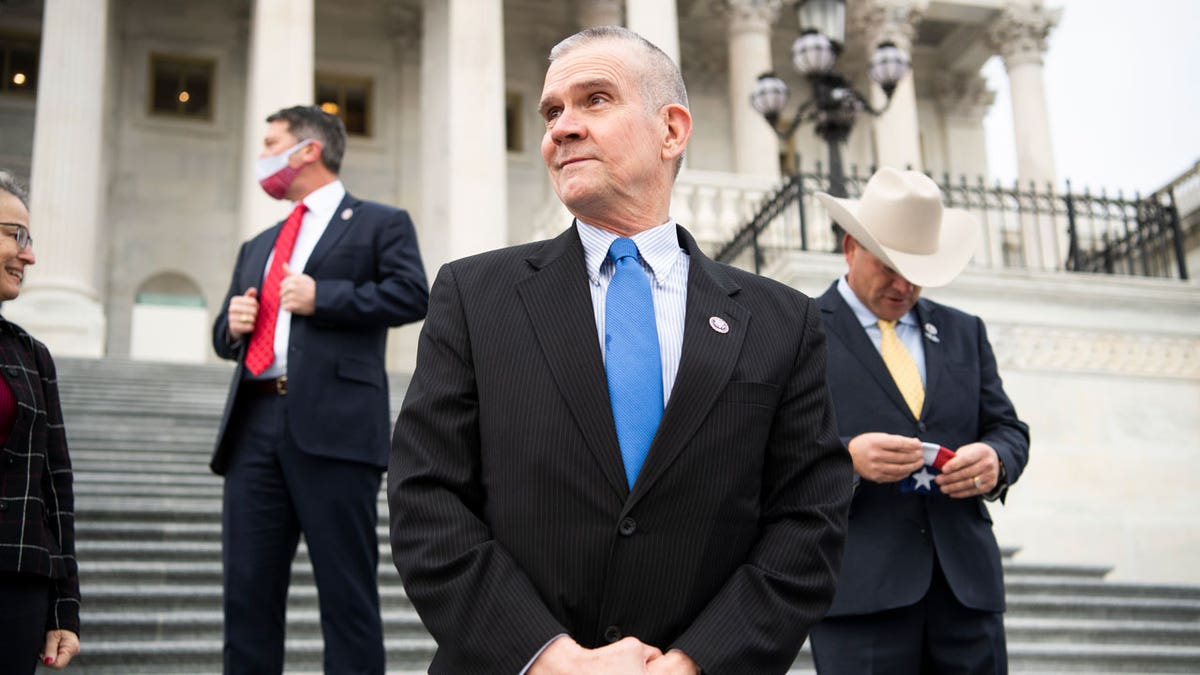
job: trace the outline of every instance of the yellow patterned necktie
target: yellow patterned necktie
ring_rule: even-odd
[[[895,330],[895,321],[879,319],[877,323],[881,331],[881,356],[892,377],[915,418],[919,419],[925,396],[924,387],[914,359],[899,338]]]

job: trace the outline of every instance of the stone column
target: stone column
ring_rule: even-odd
[[[249,40],[246,103],[243,136],[240,224],[241,239],[246,239],[274,224],[287,215],[288,205],[265,195],[257,183],[254,171],[254,164],[262,149],[267,116],[284,107],[314,103],[314,0],[253,0]]]
[[[866,37],[865,56],[869,61],[879,43],[892,42],[912,58],[912,46],[916,30],[928,6],[928,0],[863,0],[852,5],[847,20],[847,34],[857,33]],[[911,70],[897,86],[887,111],[874,120],[879,165],[903,169],[909,167],[915,170],[923,170],[920,145],[920,134],[913,74]],[[887,103],[887,98],[880,86],[871,83],[871,105],[878,110]]]
[[[972,180],[988,174],[986,138],[983,121],[995,98],[995,93],[987,88],[986,79],[978,73],[955,72],[947,71],[935,76],[933,82],[934,95],[943,119],[943,146],[946,150],[943,165],[956,176],[963,175]]]
[[[680,65],[680,48],[677,5],[676,0],[625,0],[626,27],[638,33],[657,46]]]
[[[625,0],[578,0],[577,9],[580,29],[611,25],[623,26],[622,11]]]
[[[421,91],[422,138],[422,202],[419,222],[424,263],[431,278],[445,261],[508,245],[507,204],[507,166],[505,128],[505,69],[502,0],[425,0],[423,16]]]
[[[782,4],[781,0],[721,0],[718,5],[724,12],[728,23],[729,55],[728,65],[729,75],[730,107],[736,173],[776,178],[780,175],[778,139],[769,125],[750,105],[750,98],[759,75],[772,70],[771,38],[772,26],[779,16]]]
[[[988,174],[986,138],[983,120],[995,97],[995,93],[987,88],[986,81],[979,73],[946,71],[935,76],[933,83],[934,94],[942,118],[944,158],[942,164],[953,182],[959,182],[964,175],[970,185],[977,185],[979,178]],[[998,232],[989,231],[979,238],[974,264],[1000,267],[1003,263],[1003,244]],[[934,178],[940,181],[940,176]]]
[[[1018,176],[1021,183],[1055,181],[1056,173],[1051,132],[1048,118],[1043,70],[1043,56],[1046,50],[1046,38],[1060,19],[1061,9],[1047,10],[1040,1],[1010,3],[989,30],[988,36],[991,47],[1001,54],[1008,74],[1013,111],[1013,124],[1016,141]]]
[[[988,31],[989,43],[1003,58],[1008,76],[1013,110],[1013,124],[1017,157],[1018,180],[1022,189],[1029,189],[1031,184],[1042,190],[1056,182],[1056,173],[1043,72],[1043,56],[1046,50],[1046,39],[1061,17],[1061,9],[1047,9],[1040,0],[1012,0]],[[1064,253],[1065,228],[1051,227],[1050,223],[1036,224],[1025,218],[1022,223],[1025,265],[1034,268],[1054,269]]]
[[[104,355],[106,317],[101,291],[108,266],[105,223],[107,169],[103,160],[109,43],[111,28],[108,0],[45,0],[31,173],[31,226],[38,263],[30,269],[19,299],[5,304],[4,315],[47,344],[55,355],[97,357]]]

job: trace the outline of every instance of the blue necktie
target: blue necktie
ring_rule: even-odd
[[[607,290],[605,324],[606,367],[611,406],[628,484],[632,488],[646,457],[663,412],[663,393],[661,361],[651,289],[647,275],[639,261],[637,245],[629,238],[617,238],[610,247],[609,256],[615,263],[615,272]]]

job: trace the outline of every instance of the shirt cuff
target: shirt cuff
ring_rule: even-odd
[[[525,675],[540,656],[553,642],[561,637],[567,636],[567,633],[561,633],[556,635],[549,640],[534,654],[521,671],[519,671],[519,675]]]

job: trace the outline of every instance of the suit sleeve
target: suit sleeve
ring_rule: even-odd
[[[388,473],[390,536],[394,560],[411,601],[438,644],[437,665],[446,667],[435,672],[474,673],[518,673],[551,638],[568,631],[553,617],[524,572],[493,537],[483,515],[486,494],[481,482],[479,408],[469,330],[452,267],[446,266],[434,284],[429,313],[420,336],[416,368],[394,430]]]
[[[388,213],[377,231],[374,244],[377,249],[377,267],[375,277],[361,284],[349,279],[319,279],[316,284],[315,310],[312,318],[351,327],[366,328],[397,326],[423,319],[427,310],[428,288],[413,223],[407,212],[397,209],[388,209]]]
[[[706,673],[786,672],[812,626],[821,619],[834,598],[852,493],[851,459],[839,439],[831,399],[826,385],[824,335],[816,305],[808,299],[798,310],[796,325],[802,326],[802,336],[787,385],[775,414],[764,469],[759,537],[749,556],[673,646],[691,656]]]
[[[982,320],[975,318],[978,325],[980,370],[980,392],[979,399],[980,441],[986,443],[994,449],[1005,468],[1007,485],[1012,485],[1018,480],[1028,460],[1029,444],[1029,427],[1018,418],[1014,406],[1004,391],[994,355]],[[1004,497],[1005,488],[1000,494],[1000,500]]]
[[[65,573],[63,577],[52,580],[46,623],[46,631],[60,629],[80,634],[80,594],[75,542],[73,486],[73,476],[57,384],[56,368],[48,351],[39,345],[36,349],[47,417],[46,466],[43,476],[42,494],[45,501],[44,507],[45,521],[61,554]]]
[[[237,282],[242,265],[246,255],[248,243],[242,243],[232,272],[230,286],[214,320],[212,339],[215,353],[222,359],[237,361],[242,352],[243,340],[231,341],[228,330],[228,307],[233,296],[243,294],[247,289],[238,287]]]

